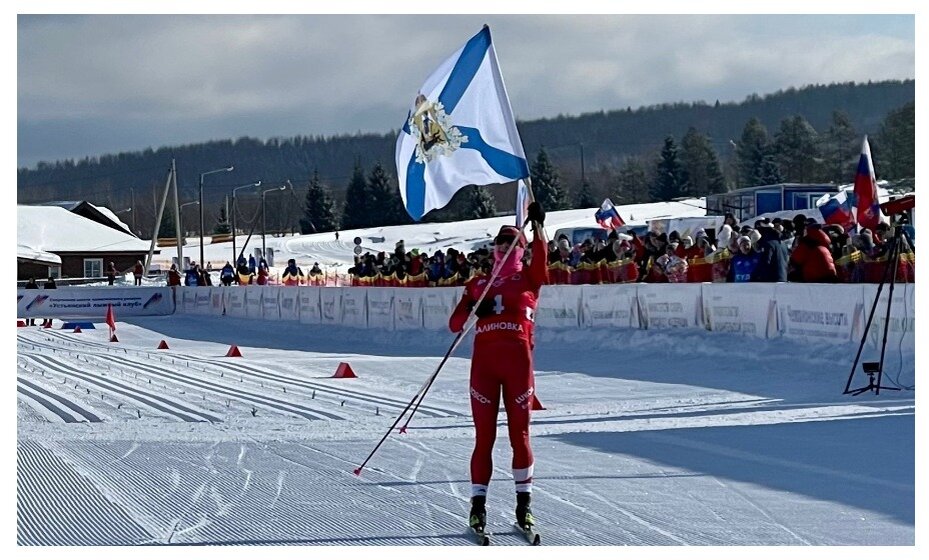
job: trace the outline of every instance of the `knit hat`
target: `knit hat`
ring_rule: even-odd
[[[744,244],[752,245],[752,241],[750,237],[746,236],[743,235],[738,238],[738,245],[741,246]]]
[[[689,248],[693,246],[694,241],[693,240],[690,236],[685,236],[681,238],[681,242],[684,246],[685,248]]]

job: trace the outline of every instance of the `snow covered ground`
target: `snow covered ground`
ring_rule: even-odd
[[[352,474],[441,359],[453,337],[445,332],[381,332],[220,317],[176,315],[128,319],[118,323],[119,343],[108,343],[105,326],[78,334],[55,329],[17,328],[17,543],[25,545],[243,544],[252,545],[471,545],[465,528],[469,491],[468,464],[472,441],[467,395],[469,342],[447,363],[406,434],[392,434],[359,477]],[[825,347],[787,339],[764,340],[708,331],[572,330],[541,328],[536,339],[537,392],[546,410],[534,413],[532,431],[536,465],[533,507],[545,545],[669,546],[714,545],[913,545],[915,541],[915,390],[842,396],[857,343]],[[495,545],[526,546],[511,530],[514,501],[508,442],[501,419],[488,507]],[[884,384],[913,387],[915,359],[888,347]],[[331,379],[340,361],[350,363],[358,379]],[[231,343],[240,347],[243,358],[223,358]],[[866,348],[864,359],[876,359],[876,352]],[[852,386],[866,382],[859,370]],[[154,350],[163,338],[171,349]]]

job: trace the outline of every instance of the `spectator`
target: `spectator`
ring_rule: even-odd
[[[144,267],[141,261],[139,259],[133,268],[134,280],[134,285],[138,286],[142,286],[142,280],[144,273]]]
[[[702,228],[695,231],[695,250],[691,254],[699,258],[705,258],[715,252],[717,248],[713,245],[706,232]]]
[[[44,283],[43,288],[46,289],[57,289],[57,286],[55,281],[53,277],[49,276],[46,282]]]
[[[239,285],[248,285],[254,283],[254,275],[251,271],[249,266],[244,259],[240,259],[239,264],[237,271],[237,281]]]
[[[261,263],[258,268],[257,279],[257,285],[267,285],[269,280],[269,270],[267,266]]]
[[[39,288],[36,281],[34,277],[31,277],[27,283],[25,284],[24,289],[37,289]],[[27,319],[27,323],[30,327],[35,325],[35,319],[36,318],[32,317]]]
[[[296,265],[295,259],[288,259],[288,265],[285,269],[282,275],[282,283],[287,286],[296,286],[303,282],[304,275],[301,268]]]
[[[314,262],[314,263],[309,272],[309,275],[314,276],[318,276],[323,274],[318,262]]]
[[[181,286],[181,277],[176,264],[172,263],[172,264],[167,274],[167,286]]]
[[[223,286],[230,286],[234,282],[235,278],[235,270],[230,262],[227,261],[223,267],[220,271],[220,281]]]
[[[256,274],[257,262],[254,255],[250,255],[248,259],[248,266],[249,274]]]
[[[760,256],[754,249],[750,238],[744,235],[737,238],[736,245],[738,249],[731,259],[727,282],[744,282],[757,281],[757,273],[761,260]]]
[[[185,286],[198,286],[200,280],[198,272],[198,267],[195,262],[191,262],[190,268],[188,268],[185,272],[184,282]]]
[[[788,277],[791,281],[830,283],[837,281],[837,274],[833,258],[829,249],[830,241],[828,236],[821,228],[820,224],[813,222],[806,227],[806,233],[798,242],[797,248],[793,251],[789,262],[793,270],[788,272]]]
[[[115,282],[115,279],[118,273],[117,269],[115,268],[115,264],[111,261],[108,265],[106,272],[106,276],[108,281],[108,286],[113,286]]]
[[[762,223],[758,230],[760,238],[756,245],[760,259],[757,272],[757,281],[766,282],[786,282],[788,266],[790,256],[786,244],[781,240],[780,235],[773,223]]]
[[[666,278],[666,281],[672,283],[683,283],[687,282],[687,276],[688,264],[686,260],[677,255],[677,251],[679,244],[676,242],[669,242],[666,248],[666,253],[657,259],[656,265],[661,268],[661,271]]]

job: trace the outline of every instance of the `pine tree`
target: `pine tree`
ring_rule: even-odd
[[[158,234],[158,238],[176,238],[176,228],[174,216],[170,209],[166,207],[163,213],[161,223],[159,227]]]
[[[360,163],[356,162],[346,193],[345,205],[343,210],[342,229],[353,229],[367,227],[372,223],[370,200],[367,181],[365,179],[363,170]]]
[[[708,136],[698,133],[696,129],[691,126],[682,139],[680,156],[683,169],[683,191],[686,196],[700,197],[708,194],[725,192],[726,188],[718,156],[713,148]]]
[[[492,194],[488,188],[483,186],[468,186],[465,214],[461,219],[475,219],[490,218],[496,216],[496,209],[495,200]]]
[[[231,233],[231,228],[228,217],[226,214],[226,208],[225,204],[221,204],[219,208],[219,218],[217,224],[214,226],[213,231],[214,234],[227,234]]]
[[[576,208],[585,208],[598,207],[599,204],[594,197],[591,186],[588,180],[584,178],[579,189],[576,194],[573,207]]]
[[[879,132],[873,140],[869,139],[871,144],[876,174],[880,177],[886,179],[899,179],[915,177],[915,103],[909,103],[896,110],[889,112],[881,124]]]
[[[819,171],[820,161],[818,135],[816,131],[808,121],[800,114],[795,116],[782,120],[778,131],[775,135],[775,159],[785,181],[803,183],[814,181],[820,176]]]
[[[656,164],[656,174],[650,190],[651,201],[667,201],[684,196],[683,186],[684,182],[684,171],[679,159],[677,147],[672,136],[666,136],[660,157]]]
[[[370,197],[369,206],[371,214],[371,225],[378,226],[397,225],[411,222],[403,206],[398,189],[393,186],[389,176],[381,163],[376,162],[368,179],[368,192]]]
[[[547,153],[544,148],[540,148],[535,161],[532,163],[530,171],[532,186],[535,198],[546,211],[564,210],[568,208],[566,196],[560,185],[560,181],[557,171],[551,162]]]
[[[332,231],[339,227],[334,212],[335,204],[327,189],[320,182],[317,168],[309,184],[304,205],[304,216],[299,220],[301,234]]]
[[[855,131],[848,114],[843,111],[833,111],[832,116],[832,123],[827,131],[822,137],[820,150],[823,155],[822,175],[820,179],[827,182],[846,183],[854,181],[860,146],[860,139]]]
[[[736,152],[738,171],[738,179],[737,188],[781,183],[782,179],[774,158],[774,146],[767,130],[758,118],[751,118],[744,127],[741,138],[736,147]]]
[[[611,197],[611,201],[615,204],[643,203],[650,201],[649,190],[649,182],[646,167],[641,158],[637,157],[626,157],[618,173],[614,193]]]

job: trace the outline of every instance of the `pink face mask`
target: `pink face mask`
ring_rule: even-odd
[[[515,246],[504,263],[503,259],[507,248],[503,245],[494,245],[494,267],[499,277],[505,277],[522,271],[522,260],[525,250],[523,247]]]

